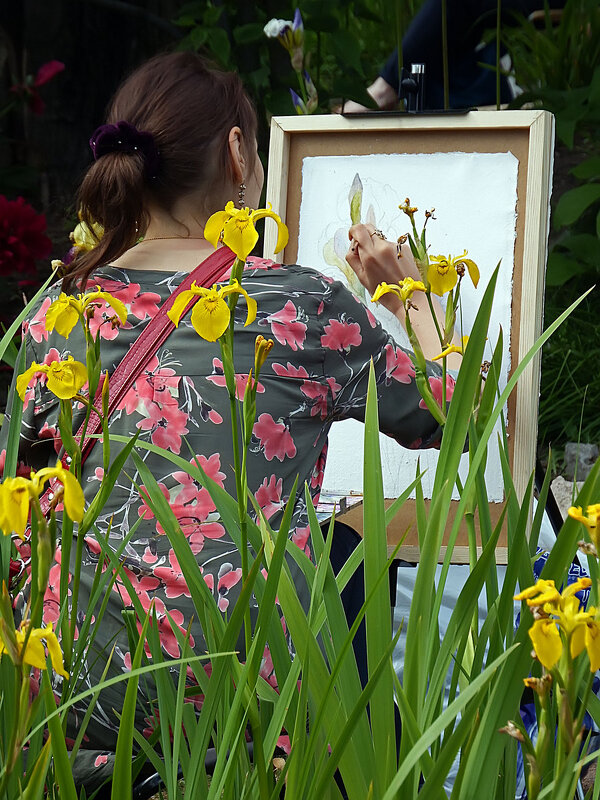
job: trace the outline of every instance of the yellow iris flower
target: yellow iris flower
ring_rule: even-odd
[[[558,662],[562,653],[563,646],[561,637],[555,620],[544,618],[535,621],[532,627],[530,628],[529,633],[536,655],[545,668],[549,670]]]
[[[226,205],[225,210],[216,212],[207,220],[204,230],[204,238],[216,248],[220,240],[232,250],[239,259],[244,262],[258,241],[258,235],[254,223],[261,218],[270,217],[277,223],[278,235],[275,252],[281,252],[288,242],[288,229],[277,214],[269,208],[265,209],[251,210],[247,208],[236,208],[233,202],[229,201]]]
[[[180,293],[167,313],[172,322],[177,326],[190,300],[196,295],[200,298],[193,307],[191,314],[191,322],[198,335],[208,341],[216,341],[227,329],[230,319],[230,310],[225,300],[226,296],[233,293],[241,294],[245,297],[247,305],[247,315],[245,326],[249,325],[256,317],[257,306],[256,302],[237,281],[220,288],[216,284],[209,289],[193,283],[191,289]]]
[[[36,472],[32,471],[30,480],[24,477],[6,478],[0,485],[0,526],[5,535],[10,535],[14,532],[23,540],[27,524],[31,498],[38,498],[44,489],[44,484],[53,477],[58,478],[63,485],[63,500],[65,508],[70,518],[75,521],[82,521],[84,508],[84,495],[80,484],[72,473],[64,469],[60,461],[57,461],[56,466],[44,468]]]
[[[462,336],[462,345],[457,345],[451,344],[446,347],[439,355],[435,356],[432,360],[436,360],[441,359],[446,357],[452,353],[458,353],[463,355],[467,345],[469,337],[467,336]]]
[[[80,252],[86,252],[92,250],[98,244],[104,233],[104,227],[96,222],[92,223],[91,228],[85,221],[80,221],[70,235],[70,238],[75,248]]]
[[[378,301],[382,295],[391,292],[399,296],[405,306],[407,301],[415,291],[419,291],[426,292],[426,287],[422,281],[417,281],[410,277],[406,277],[397,284],[390,284],[383,282],[378,285],[371,299],[374,302]]]
[[[535,585],[527,588],[518,594],[514,596],[514,600],[521,601],[526,600],[528,606],[533,607],[542,606],[548,602],[553,602],[560,599],[560,594],[556,588],[554,580],[543,580],[539,579]]]
[[[588,531],[590,537],[597,549],[600,548],[600,537],[598,531],[598,526],[600,522],[600,503],[587,506],[585,515],[581,507],[570,507],[568,510],[568,516],[584,524]]]
[[[32,472],[31,474],[36,493],[41,494],[45,483],[52,478],[57,478],[63,485],[63,501],[65,509],[70,518],[75,521],[81,521],[83,517],[84,507],[84,496],[82,488],[76,477],[68,470],[64,469],[60,460],[57,460],[55,467],[49,467],[43,468],[36,473]]]
[[[590,663],[590,669],[593,673],[600,668],[600,625],[597,619],[597,610],[593,607],[586,611],[582,609],[576,593],[591,586],[590,578],[581,578],[567,586],[560,594],[556,589],[553,580],[540,580],[534,585],[515,596],[515,600],[526,600],[529,606],[542,608],[545,616],[536,620],[529,631],[530,636],[536,655],[545,668],[549,670],[559,661],[563,652],[564,643],[568,646],[571,658],[575,658],[586,648]]]
[[[31,481],[23,477],[7,478],[0,485],[0,526],[5,535],[11,535],[14,531],[23,540],[29,512]]]
[[[452,290],[457,283],[459,274],[458,269],[466,267],[473,283],[476,288],[480,277],[479,270],[475,262],[466,258],[467,253],[466,249],[462,255],[457,257],[437,255],[439,256],[429,256],[429,264],[427,277],[431,291],[436,295],[441,296]]]
[[[89,293],[80,294],[76,297],[63,293],[51,304],[46,313],[45,327],[47,331],[55,331],[67,339],[79,320],[84,318],[88,309],[92,306],[107,303],[115,312],[121,323],[124,324],[127,318],[127,309],[121,301],[108,292],[102,291],[98,285],[97,290]]]
[[[265,339],[262,335],[258,335],[255,341],[255,376],[257,379],[269,353],[274,345],[274,341],[270,339]]]
[[[552,668],[560,658],[562,654],[562,640],[555,620],[551,619],[538,619],[533,624],[529,630],[529,635],[536,655],[547,670]]]
[[[23,373],[17,377],[16,390],[23,401],[26,390],[36,373],[44,373],[47,377],[47,388],[60,399],[64,400],[73,398],[80,390],[87,381],[87,370],[85,364],[74,360],[70,354],[66,360],[54,361],[49,364],[39,364],[35,362]]]
[[[27,624],[15,631],[17,651],[16,655],[20,663],[24,663],[42,670],[46,670],[46,652],[42,643],[44,640],[54,671],[68,680],[69,676],[64,667],[63,655],[57,638],[50,624],[44,628],[33,628],[30,632],[27,642],[24,648],[25,639],[27,635]],[[0,657],[4,652],[9,653],[9,649],[2,637],[0,629]]]

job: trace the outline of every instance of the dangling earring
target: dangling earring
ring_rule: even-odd
[[[246,186],[244,183],[240,183],[239,191],[238,195],[239,199],[239,203],[240,209],[244,207],[245,194]]]

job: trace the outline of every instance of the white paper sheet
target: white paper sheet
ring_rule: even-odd
[[[461,255],[465,249],[480,268],[481,278],[477,289],[465,278],[461,288],[464,332],[469,334],[483,292],[497,263],[501,262],[487,345],[490,357],[501,325],[504,336],[504,353],[501,385],[505,385],[510,365],[510,338],[516,216],[518,159],[510,153],[456,153],[374,155],[306,157],[303,162],[298,251],[298,264],[313,267],[349,285],[348,279],[332,261],[342,264],[350,224],[349,191],[358,173],[363,187],[362,222],[372,222],[393,240],[409,230],[409,219],[398,207],[407,196],[419,210],[416,219],[419,232],[425,209],[435,208],[435,219],[428,221],[427,234],[430,255]],[[333,424],[330,445],[323,491],[348,492],[362,490],[362,425],[351,420]],[[397,497],[414,477],[418,457],[428,472],[423,483],[425,496],[430,497],[437,454],[432,451],[410,452],[382,434],[381,440],[385,496]],[[503,499],[503,486],[497,449],[491,446],[486,472],[489,500],[497,503]],[[400,344],[409,344],[400,323],[386,310],[374,304],[369,307]],[[467,456],[462,457],[465,472]]]

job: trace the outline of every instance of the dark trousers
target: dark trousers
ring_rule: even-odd
[[[495,64],[496,52],[494,41],[476,52],[484,31],[496,27],[496,0],[447,0],[446,6],[450,101],[450,108],[459,108],[496,102],[496,77],[494,72],[482,67],[480,63]],[[425,63],[425,80],[424,109],[442,109],[443,103],[442,4],[442,0],[426,0],[410,23],[402,41],[404,67],[410,70],[410,63]],[[528,15],[534,10],[545,7],[543,0],[501,0],[502,25],[515,25],[516,14]],[[398,54],[396,49],[386,63],[380,75],[399,93],[398,64]],[[507,102],[511,99],[507,81],[503,76],[501,82],[501,102]],[[563,8],[565,0],[549,0],[550,8]]]

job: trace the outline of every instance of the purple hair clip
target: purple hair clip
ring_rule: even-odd
[[[89,142],[95,160],[106,154],[113,152],[140,152],[144,158],[146,175],[150,178],[154,178],[158,175],[159,163],[159,152],[152,134],[146,131],[139,131],[136,127],[125,121],[120,121],[114,124],[105,124],[96,129]]]

